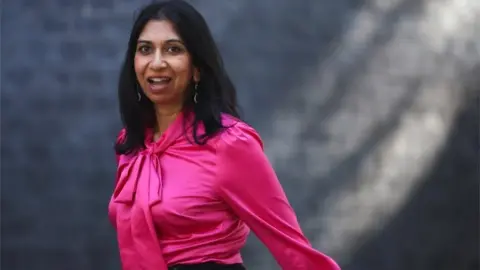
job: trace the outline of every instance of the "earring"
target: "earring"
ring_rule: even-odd
[[[193,99],[194,103],[197,104],[198,102],[197,98],[198,96],[198,90],[197,92],[198,87],[198,83],[195,83],[194,90],[195,88],[195,93]]]
[[[137,101],[140,102],[141,100],[141,93],[140,95],[141,87],[140,89],[139,85],[136,85],[135,89],[136,88],[137,97]]]

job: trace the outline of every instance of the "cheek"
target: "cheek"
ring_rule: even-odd
[[[177,75],[177,84],[179,84],[183,86],[190,84],[189,83],[192,79],[193,73],[193,69],[191,66],[189,61],[188,61],[182,60],[184,61],[178,61],[175,65],[175,71]]]

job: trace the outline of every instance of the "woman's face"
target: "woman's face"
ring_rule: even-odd
[[[199,78],[198,72],[193,66],[190,55],[181,39],[174,29],[173,24],[166,20],[152,20],[146,24],[138,39],[134,61],[134,67],[137,79],[145,94],[154,104],[162,105],[162,107],[181,107],[183,103],[187,87],[193,81],[198,82]]]

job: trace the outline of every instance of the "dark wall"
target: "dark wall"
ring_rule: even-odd
[[[446,0],[439,6],[423,1],[284,0],[254,1],[199,1],[192,1],[205,16],[225,58],[226,65],[237,87],[245,118],[262,134],[271,160],[307,235],[315,247],[332,255],[347,270],[379,269],[446,270],[478,269],[478,98],[479,84],[472,66],[480,62],[479,37],[473,30],[480,14],[474,3],[459,7]],[[26,269],[119,269],[115,234],[107,220],[107,203],[113,187],[114,170],[113,141],[120,127],[116,101],[116,82],[134,12],[144,1],[110,0],[3,0],[1,10],[1,268],[9,270]],[[253,235],[243,254],[249,269],[278,269],[267,251]],[[446,15],[457,24],[441,24]]]
[[[479,269],[479,207],[478,203],[479,179],[478,173],[479,111],[479,98],[478,94],[467,99],[457,117],[444,147],[438,154],[433,165],[427,173],[422,176],[422,184],[416,188],[403,208],[388,224],[359,246],[351,259],[344,265],[344,269],[389,269],[393,270],[408,269]]]

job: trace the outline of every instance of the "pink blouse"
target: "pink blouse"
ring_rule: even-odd
[[[146,149],[135,155],[121,155],[117,157],[118,162],[117,181],[109,206],[109,217],[117,232],[122,268],[126,270],[165,270],[174,264],[191,264],[212,261],[225,264],[242,263],[240,252],[251,229],[268,248],[280,266],[288,270],[334,270],[341,269],[332,259],[313,248],[303,234],[292,209],[271,165],[264,154],[262,141],[256,131],[245,123],[226,115],[222,117],[224,125],[231,126],[217,135],[204,146],[193,144],[184,136],[183,120],[188,118],[181,114],[156,143],[152,141],[152,132],[147,132]],[[119,137],[125,135],[123,129]]]

